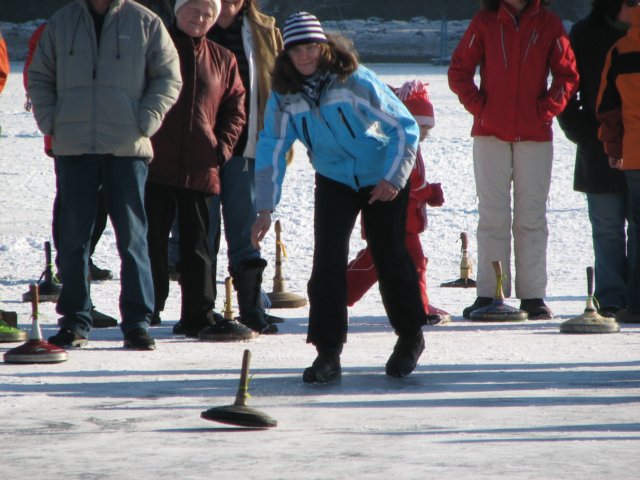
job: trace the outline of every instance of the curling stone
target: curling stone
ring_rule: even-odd
[[[470,288],[476,286],[476,281],[471,278],[470,277],[472,269],[470,261],[468,257],[468,241],[466,232],[462,232],[460,235],[462,256],[460,263],[460,277],[456,280],[443,283],[439,286],[447,288]]]
[[[232,297],[231,293],[232,285],[232,280],[230,276],[225,279],[225,297],[223,314],[224,320],[208,327],[198,334],[199,340],[213,342],[230,342],[250,340],[256,337],[258,333],[243,325],[234,319],[234,313],[232,307]]]
[[[593,295],[594,289],[594,268],[590,266],[586,268],[588,292],[584,313],[578,316],[564,322],[560,326],[560,333],[567,333],[600,334],[604,333],[616,333],[620,331],[620,327],[616,320],[612,318],[604,317],[598,314]]]
[[[39,302],[56,302],[61,290],[60,284],[54,281],[52,269],[51,246],[50,242],[46,241],[45,244],[45,252],[46,262],[45,269],[41,275],[37,283],[39,295]],[[23,302],[32,302],[31,291],[30,289],[29,291],[23,294],[22,299]]]
[[[273,279],[273,291],[267,294],[271,303],[271,308],[296,308],[304,306],[307,304],[306,298],[297,295],[286,291],[284,279],[282,273],[282,256],[284,249],[281,239],[281,224],[279,220],[275,221],[276,244],[275,275]]]
[[[27,332],[16,327],[9,323],[4,321],[5,313],[16,313],[14,312],[0,312],[0,343],[5,343],[24,342],[27,338]]]
[[[254,408],[247,406],[249,374],[248,375],[251,352],[245,349],[243,356],[242,367],[239,385],[234,405],[215,407],[201,413],[201,418],[208,420],[237,426],[264,429],[277,426],[277,421],[268,415]]]
[[[501,263],[495,260],[492,264],[495,270],[497,283],[495,296],[493,302],[489,305],[473,311],[470,315],[471,321],[486,322],[517,322],[526,320],[528,316],[527,312],[510,306],[505,303],[505,298],[503,292],[502,285],[506,276],[502,271]]]
[[[44,340],[40,329],[38,317],[38,285],[32,284],[29,292],[31,296],[32,312],[32,325],[29,340],[22,345],[8,351],[4,355],[4,363],[25,364],[58,363],[66,361],[68,356],[65,350]]]

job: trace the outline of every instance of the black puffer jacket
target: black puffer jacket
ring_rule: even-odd
[[[569,140],[577,144],[574,180],[574,190],[587,193],[619,193],[627,191],[623,172],[609,167],[608,158],[598,137],[599,124],[595,114],[596,102],[606,55],[615,42],[625,34],[625,30],[615,27],[606,20],[589,15],[574,25],[569,36],[575,55],[580,78],[578,94],[572,98],[563,113],[558,116],[559,123]]]

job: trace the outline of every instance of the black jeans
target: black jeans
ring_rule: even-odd
[[[314,231],[315,242],[312,273],[308,285],[310,309],[307,342],[313,344],[319,349],[329,349],[340,350],[346,341],[348,324],[346,274],[349,250],[349,241],[358,213],[361,212],[374,263],[379,276],[379,287],[385,309],[392,326],[398,335],[415,335],[426,322],[426,314],[421,300],[416,269],[405,246],[406,212],[409,193],[407,185],[393,201],[368,203],[373,186],[356,191],[345,185],[316,174],[315,191]]]
[[[215,300],[210,255],[207,237],[209,226],[209,214],[207,204],[207,194],[190,190],[147,182],[145,193],[145,207],[148,219],[148,241],[156,302],[155,311],[163,311],[169,291],[168,266],[168,239],[174,217],[177,218],[179,232],[181,307],[181,320],[186,327],[196,327],[207,323],[213,309]]]

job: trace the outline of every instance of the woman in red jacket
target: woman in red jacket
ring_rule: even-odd
[[[450,322],[450,314],[430,304],[427,292],[426,272],[428,259],[425,257],[419,235],[427,229],[427,216],[426,205],[437,207],[444,203],[443,193],[439,183],[426,182],[424,161],[420,149],[417,149],[416,162],[409,179],[411,189],[407,210],[406,238],[405,243],[408,251],[416,267],[419,280],[421,297],[429,323],[433,325]],[[393,89],[415,119],[420,129],[420,141],[424,140],[435,123],[433,107],[425,84],[417,80],[405,82],[399,89]],[[347,305],[352,306],[377,282],[378,278],[369,247],[359,251],[354,259],[349,263],[347,273]],[[363,224],[362,227],[362,236],[366,239]]]
[[[483,0],[483,8],[474,17],[453,54],[448,73],[450,87],[474,118],[471,134],[474,138],[473,151],[475,182],[479,200],[477,298],[473,305],[464,309],[463,316],[469,318],[472,310],[491,304],[497,282],[490,262],[500,260],[508,277],[503,284],[505,296],[511,296],[511,235],[513,231],[515,266],[515,294],[521,301],[520,308],[528,312],[530,319],[550,319],[553,315],[543,300],[546,294],[546,253],[548,238],[546,203],[550,186],[553,153],[551,120],[562,111],[577,88],[578,76],[574,55],[560,18],[543,7],[551,0]],[[478,64],[480,68],[480,86],[475,83],[474,78]],[[513,218],[511,211],[511,190],[513,184]],[[550,72],[553,82],[547,84]]]
[[[205,35],[214,23],[220,12],[220,0],[178,0],[175,5],[176,21],[169,30],[179,54],[183,86],[177,102],[166,115],[160,129],[152,138],[154,157],[149,167],[145,196],[145,205],[148,218],[148,240],[155,295],[155,317],[163,310],[169,291],[167,254],[169,233],[175,216],[178,220],[181,275],[182,308],[180,320],[184,334],[188,337],[197,338],[200,331],[208,327],[223,326],[223,317],[214,313],[214,295],[210,256],[207,239],[209,225],[208,196],[220,194],[219,168],[230,158],[245,123],[244,101],[245,93],[235,58],[232,53],[207,39]]]

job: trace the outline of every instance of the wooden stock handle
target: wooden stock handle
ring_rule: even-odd
[[[37,318],[38,314],[39,292],[38,286],[35,284],[30,284],[29,289],[31,294],[31,298],[32,314],[33,318]]]
[[[504,278],[502,267],[500,261],[493,261],[492,263],[496,276],[496,282],[497,280],[495,298],[498,299],[504,300],[504,295],[502,286]]]
[[[245,348],[243,356],[241,373],[240,380],[235,402],[235,406],[245,406],[248,393],[248,375],[250,362],[251,358],[251,351]]]
[[[588,291],[588,297],[592,297],[594,293],[594,269],[591,265],[586,268],[587,281]]]
[[[461,250],[465,252],[468,248],[468,240],[466,232],[462,232],[460,235],[460,239],[462,244],[461,246]]]

